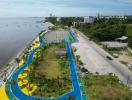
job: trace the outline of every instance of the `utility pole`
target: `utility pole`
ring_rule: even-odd
[[[129,81],[130,77],[128,75],[127,81],[127,85],[129,85]]]

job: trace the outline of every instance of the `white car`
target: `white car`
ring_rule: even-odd
[[[130,63],[129,62],[128,67],[132,68],[132,63]]]

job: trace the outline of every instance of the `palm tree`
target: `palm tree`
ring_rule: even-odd
[[[36,45],[33,43],[32,46],[33,47]]]
[[[35,40],[35,44],[38,44],[40,42],[36,41]]]

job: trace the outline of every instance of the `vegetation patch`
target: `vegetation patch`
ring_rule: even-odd
[[[37,87],[37,89],[31,94],[38,97],[51,98],[55,98],[59,97],[72,90],[72,83],[70,75],[70,71],[69,67],[68,58],[66,55],[58,56],[55,53],[56,49],[61,48],[65,48],[65,43],[55,44],[52,44],[54,43],[48,45],[44,48],[40,48],[42,49],[37,52],[36,51],[36,56],[34,57],[34,61],[32,66],[34,67],[30,68],[30,72],[28,76],[29,76],[29,82],[35,84]]]
[[[128,36],[128,43],[131,48],[132,46],[132,33],[131,35],[132,31],[132,25],[126,20],[114,19],[115,18],[111,19],[104,19],[96,20],[94,23],[90,24],[78,25],[76,28],[85,33],[85,35],[89,36],[91,40],[92,39],[96,41],[114,41],[115,39],[125,35],[126,36]]]
[[[92,73],[89,74],[84,77],[83,78],[84,84],[86,88],[86,93],[89,97],[90,100],[131,100],[132,98],[132,90],[131,92],[130,87],[126,86],[122,83],[119,81],[118,77],[110,73],[111,74],[105,75],[99,75],[98,73],[94,74],[90,74]]]

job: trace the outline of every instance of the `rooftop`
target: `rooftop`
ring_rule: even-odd
[[[125,47],[129,44],[128,43],[124,43],[112,41],[105,41],[107,42],[102,42],[102,44],[104,44],[108,46],[109,47],[114,48],[118,48]]]

